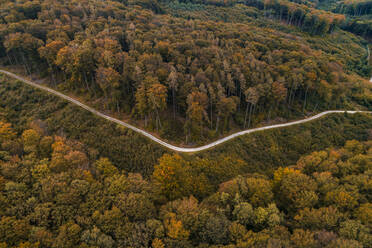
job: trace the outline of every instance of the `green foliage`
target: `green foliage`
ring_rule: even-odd
[[[90,161],[103,157],[108,157],[120,169],[130,172],[138,172],[147,177],[151,175],[158,160],[167,150],[149,141],[145,138],[131,131],[118,127],[111,123],[94,116],[84,110],[67,103],[58,98],[33,89],[20,83],[8,82],[4,79],[0,85],[0,105],[4,110],[5,117],[15,124],[16,132],[21,133],[29,128],[32,121],[41,121],[41,125],[47,133],[60,133],[87,146],[87,155]],[[183,155],[186,161],[189,161],[196,175],[203,175],[214,187],[220,183],[245,172],[259,172],[269,175],[279,166],[295,163],[303,154],[333,146],[342,146],[348,139],[365,140],[369,137],[368,130],[372,128],[371,118],[367,115],[343,115],[335,114],[316,121],[296,126],[262,132],[241,137],[216,147],[212,150],[206,151],[193,155]],[[46,136],[39,141],[40,157],[45,157],[51,154],[51,138]],[[11,140],[2,145],[9,150],[21,154],[19,141]]]
[[[224,144],[216,147],[212,150],[202,152],[197,156],[209,158],[215,158],[221,156],[227,156],[232,154],[245,162],[247,166],[244,167],[244,171],[252,173],[259,172],[268,175],[272,174],[275,169],[281,166],[295,163],[302,155],[314,151],[324,149],[328,147],[344,145],[347,140],[355,139],[358,140],[367,140],[370,138],[369,131],[372,127],[370,117],[366,115],[332,115],[323,119],[302,125],[262,132],[240,137]]]
[[[140,172],[144,175],[150,175],[153,170],[153,165],[157,160],[165,151],[162,147],[150,142],[145,138],[140,135],[94,116],[78,107],[68,104],[64,101],[58,98],[28,87],[24,88],[24,85],[20,83],[15,85],[13,83],[6,86],[6,81],[2,80],[0,88],[0,105],[6,109],[5,114],[7,118],[17,125],[17,132],[22,132],[28,129],[32,120],[39,120],[42,122],[41,126],[49,133],[60,133],[87,145],[89,147],[88,154],[89,159],[94,160],[98,159],[98,155],[102,157],[109,157],[115,164],[120,169],[130,172]],[[38,147],[43,147],[42,153],[47,152],[51,144],[46,138],[42,138]],[[16,143],[10,144],[16,151]]]
[[[117,169],[109,160],[110,159],[105,158],[101,158],[96,162],[95,166],[98,174],[99,174],[105,177],[117,175],[119,173]]]

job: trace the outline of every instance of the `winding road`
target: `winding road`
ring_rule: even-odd
[[[190,148],[178,147],[165,142],[145,131],[127,123],[106,115],[70,97],[52,89],[33,82],[15,74],[8,71],[2,70],[0,68],[0,72],[34,87],[48,92],[64,99],[87,110],[95,115],[116,123],[120,125],[130,129],[141,134],[171,150],[179,152],[188,153],[197,152],[209,149],[214,147],[220,144],[240,136],[264,130],[290,126],[299,124],[311,121],[322,117],[329,114],[336,113],[344,113],[346,112],[350,114],[361,113],[372,113],[372,111],[361,111],[339,110],[331,110],[320,113],[311,117],[300,120],[284,123],[250,129],[238,132],[225,137],[206,145],[194,148]]]

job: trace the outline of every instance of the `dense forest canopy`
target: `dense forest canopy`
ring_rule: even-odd
[[[160,158],[150,179],[145,179],[139,174],[120,171],[108,158],[102,157],[91,161],[82,144],[56,135],[48,135],[37,124],[18,135],[11,124],[2,119],[0,125],[0,247],[99,247],[103,248],[118,247],[315,247],[370,247],[372,243],[371,234],[371,188],[372,142],[349,141],[340,149],[331,148],[315,152],[301,158],[293,166],[277,168],[270,176],[257,173],[245,174],[224,182],[215,189],[208,189],[207,178],[201,178],[190,184],[193,178],[190,174],[190,162],[177,154],[165,154]],[[191,166],[196,168],[209,167],[207,160],[194,160]],[[190,192],[194,187],[194,192],[213,191],[207,196],[195,198]],[[242,161],[221,162],[239,167]],[[228,175],[216,167],[215,173]],[[231,170],[231,166],[224,171]]]
[[[361,84],[371,71],[366,61],[365,41],[337,28],[344,21],[345,15],[317,9],[299,2],[281,1],[145,1],[73,1],[40,0],[34,1],[2,1],[0,16],[0,53],[3,57],[3,64],[9,66],[22,66],[25,73],[48,77],[51,86],[77,95],[97,106],[116,115],[129,117],[139,126],[158,133],[162,137],[185,143],[202,142],[232,130],[250,127],[279,117],[286,119],[300,116],[304,113],[333,108],[349,108],[358,105],[370,106],[370,102],[357,100],[351,95],[357,92],[359,99],[369,99],[369,89]]]
[[[294,247],[370,247],[371,209],[370,188],[372,121],[371,115],[335,115],[302,125],[259,133],[234,140],[217,148],[200,154],[183,156],[165,152],[147,140],[125,130],[120,130],[110,123],[44,92],[1,77],[0,90],[0,247],[30,247],[34,248],[67,247],[175,247]]]
[[[136,247],[169,248],[258,248],[262,247],[303,248],[354,248],[372,247],[372,187],[372,116],[365,114],[336,114],[300,125],[245,135],[198,154],[181,154],[173,153],[130,130],[118,126],[64,100],[1,75],[0,80],[0,248],[63,248],[68,247],[97,248]],[[0,0],[0,67],[30,76],[36,81],[75,97],[99,110],[151,131],[168,140],[185,144],[203,143],[232,131],[273,122],[279,122],[330,109],[372,109],[371,67],[368,58],[371,36],[371,1],[297,0],[116,0],[109,1],[90,0]]]

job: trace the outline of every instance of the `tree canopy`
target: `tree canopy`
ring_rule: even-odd
[[[28,129],[19,134],[5,121],[1,121],[1,131],[0,150],[0,247],[195,247],[358,247],[369,247],[371,243],[371,213],[370,174],[372,163],[372,143],[349,140],[342,148],[330,148],[303,156],[292,166],[280,167],[269,176],[258,173],[249,173],[235,177],[233,171],[245,166],[244,162],[230,158],[218,161],[185,158],[175,154],[165,154],[160,158],[150,179],[144,179],[141,175],[118,170],[108,158],[102,157],[94,161],[90,161],[81,143],[54,135],[48,136],[39,129]],[[12,149],[18,145],[22,149]]]
[[[277,1],[146,1],[66,1],[44,0],[39,1],[6,1],[1,5],[0,32],[0,55],[3,63],[11,68],[22,66],[25,73],[50,77],[51,86],[79,96],[102,110],[130,119],[137,125],[178,142],[192,144],[221,136],[230,131],[258,125],[270,120],[296,118],[305,113],[334,108],[344,108],[354,103],[369,107],[370,101],[361,101],[370,95],[369,88],[362,85],[363,77],[369,74],[370,67],[358,58],[366,54],[363,40],[336,28],[345,24],[344,15],[318,9],[314,5],[283,0]],[[360,98],[356,98],[354,92],[358,92]]]

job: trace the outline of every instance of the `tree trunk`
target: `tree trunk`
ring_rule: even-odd
[[[159,130],[159,126],[161,128],[160,116],[159,115],[158,109],[156,109],[156,119],[157,133]]]
[[[303,110],[304,111],[306,106],[307,96],[308,91],[309,87],[307,87],[305,93],[305,97],[304,101]]]
[[[12,61],[8,53],[6,53],[7,57],[9,61],[10,65],[13,65]]]
[[[175,92],[174,87],[172,87],[172,91],[173,105],[173,115],[174,121],[176,119],[176,115],[175,102]]]
[[[216,123],[216,127],[215,131],[217,132],[218,131],[219,121],[219,115],[217,115]]]
[[[26,74],[30,75],[31,73],[31,72],[28,66],[27,62],[23,53],[22,52],[20,53],[22,57],[23,63],[25,70]]]
[[[251,104],[247,103],[245,114],[244,123],[244,129],[246,126],[246,124],[248,112],[249,106]]]
[[[17,58],[18,56],[12,52],[12,54],[11,54],[13,57],[15,61],[15,64],[20,64]]]
[[[53,86],[56,87],[56,81],[55,76],[52,68],[51,71],[52,69],[51,73]]]
[[[249,128],[251,123],[251,119],[253,107],[255,105],[251,104],[249,113],[248,128]]]
[[[210,100],[210,119],[211,127],[210,127],[212,130],[213,126],[213,103],[211,98]]]
[[[89,92],[90,92],[90,88],[88,82],[86,73],[85,70],[83,74],[84,76],[84,80],[86,87],[88,91]]]
[[[272,105],[270,105],[269,112],[268,113],[267,120],[270,120],[272,108]]]

